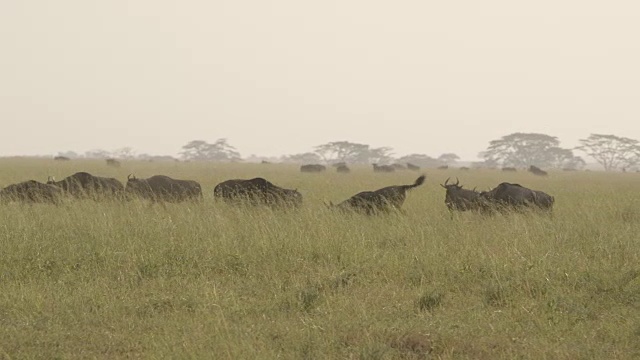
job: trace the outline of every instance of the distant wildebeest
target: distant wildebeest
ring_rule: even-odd
[[[460,167],[459,169],[463,171],[467,171],[471,168],[467,167]]]
[[[382,212],[387,212],[393,209],[400,210],[406,198],[406,191],[410,190],[423,184],[426,176],[421,174],[412,185],[400,185],[390,186],[373,191],[367,191],[361,192],[342,202],[336,205],[330,204],[330,208],[335,208],[341,210],[349,210],[363,213],[369,215],[373,215]]]
[[[38,182],[33,180],[32,180],[10,185],[0,190],[0,202],[5,203],[13,201],[29,203],[45,203],[58,204],[61,198],[62,190],[55,186]]]
[[[528,170],[530,172],[535,175],[540,176],[547,176],[548,174],[547,172],[533,165],[531,165]]]
[[[349,167],[346,165],[341,165],[337,167],[336,170],[339,173],[349,173],[350,171]]]
[[[420,167],[411,163],[407,163],[407,168],[410,170],[415,171],[419,171],[420,169]]]
[[[237,179],[229,180],[222,182],[215,186],[214,191],[214,197],[222,199],[228,202],[234,202],[245,201],[253,205],[288,206],[298,206],[302,204],[302,195],[296,190],[282,188],[277,186],[263,178],[254,178],[249,180]]]
[[[481,192],[480,196],[485,200],[487,204],[493,205],[497,205],[498,209],[511,208],[517,209],[528,208],[538,208],[546,210],[551,210],[554,203],[555,198],[541,191],[532,190],[517,184],[503,182],[493,189],[486,192]]]
[[[444,170],[448,169],[450,167],[447,165],[440,165],[442,166],[438,166],[437,169]]]
[[[337,168],[341,166],[345,166],[347,165],[346,162],[339,162],[331,164],[332,167],[336,167]]]
[[[300,171],[303,172],[323,172],[327,169],[326,168],[324,165],[318,164],[306,164],[308,165],[303,165],[300,167]]]
[[[517,169],[514,167],[504,167],[503,166],[502,171],[507,172],[517,172]]]
[[[54,160],[59,161],[68,161],[71,159],[65,156],[56,156],[55,155]]]
[[[201,186],[198,182],[191,180],[182,180],[174,179],[170,177],[162,175],[157,175],[144,179],[139,179],[130,174],[127,179],[127,183],[125,188],[125,192],[129,198],[136,197],[157,202],[179,202],[193,200],[201,200],[203,197]]]
[[[66,193],[78,198],[86,197],[95,198],[117,198],[123,196],[124,192],[124,186],[120,181],[114,178],[110,178],[94,176],[86,172],[78,172],[67,177],[60,181],[55,181],[55,177],[49,177],[47,184],[56,186],[63,190]]]
[[[477,210],[481,208],[480,193],[474,190],[464,189],[462,185],[459,185],[459,181],[456,177],[456,184],[448,184],[449,179],[448,177],[444,184],[440,185],[446,189],[445,199],[445,203],[449,210],[467,211],[468,210]]]
[[[112,158],[108,158],[107,160],[106,158],[106,163],[108,166],[119,167],[120,167],[120,162],[117,160]]]
[[[262,160],[261,163],[262,164],[272,164],[270,162],[266,160]]]
[[[394,163],[390,165],[395,168],[397,170],[405,170],[408,168],[402,164],[398,163]]]
[[[395,170],[396,169],[392,166],[388,165],[380,165],[373,163],[375,164],[372,164],[374,173],[375,172],[394,172]]]

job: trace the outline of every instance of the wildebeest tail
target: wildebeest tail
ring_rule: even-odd
[[[415,184],[409,185],[404,185],[403,187],[406,189],[411,189],[419,186],[423,184],[426,178],[426,175],[422,175],[418,177],[414,183]]]

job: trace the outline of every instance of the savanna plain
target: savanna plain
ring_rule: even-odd
[[[80,170],[125,181],[130,172],[140,178],[158,174],[201,182],[205,199],[199,203],[156,205],[142,201],[108,202],[65,200],[60,206],[11,204],[0,206],[0,359],[96,358],[339,359],[631,359],[640,357],[640,173],[550,172],[548,177],[536,177],[523,171],[508,174],[495,170],[425,170],[427,182],[409,193],[402,212],[371,217],[328,210],[324,202],[339,202],[358,192],[390,185],[411,184],[420,173],[401,171],[391,174],[373,173],[369,167],[354,167],[351,174],[338,174],[331,168],[320,174],[299,173],[297,165],[123,162],[120,168],[107,167],[103,161],[77,160],[62,162],[28,159],[1,159],[0,186],[31,179],[45,182],[50,174],[60,179]],[[438,185],[450,176],[469,188],[488,189],[503,181],[515,182],[556,196],[552,215],[531,212],[491,215],[456,213],[451,216],[444,203],[444,189]],[[298,189],[304,196],[304,206],[295,210],[235,207],[213,200],[213,187],[222,180],[262,176],[282,187]]]

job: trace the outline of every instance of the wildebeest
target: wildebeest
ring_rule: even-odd
[[[232,202],[245,201],[253,205],[288,206],[298,206],[302,204],[302,195],[296,190],[287,189],[277,186],[263,178],[259,177],[247,180],[239,179],[227,180],[216,185],[214,189],[214,197],[223,199],[228,202]]]
[[[136,197],[149,200],[156,202],[179,202],[191,200],[201,200],[203,197],[201,186],[198,182],[191,180],[182,180],[174,179],[170,177],[162,175],[157,175],[144,179],[140,179],[130,174],[127,179],[127,183],[125,189],[125,193],[130,197]]]
[[[392,166],[388,165],[379,165],[375,163],[373,164],[372,164],[374,173],[375,172],[394,172],[395,170],[396,169]]]
[[[448,169],[450,167],[447,165],[440,165],[442,166],[438,166],[437,169],[444,170]]]
[[[0,190],[0,201],[4,203],[12,201],[31,203],[45,203],[58,204],[62,194],[62,190],[55,186],[38,182],[38,181],[32,180],[10,185]]]
[[[420,170],[420,167],[411,163],[407,163],[407,167],[409,170],[418,171]]]
[[[350,171],[349,167],[346,165],[341,165],[337,167],[336,170],[339,173],[349,173]]]
[[[406,198],[406,191],[422,185],[424,183],[426,176],[421,174],[412,185],[400,185],[390,186],[373,191],[367,191],[361,192],[342,202],[336,205],[330,204],[330,208],[336,208],[340,210],[350,210],[363,213],[369,215],[373,215],[382,212],[387,212],[393,209],[400,210]]]
[[[530,172],[535,175],[540,176],[547,176],[548,174],[547,172],[533,165],[531,165],[528,170]]]
[[[462,185],[459,185],[459,181],[456,177],[456,184],[448,184],[449,179],[448,177],[444,184],[440,185],[446,189],[445,199],[445,203],[449,210],[467,211],[468,210],[477,210],[481,208],[480,193],[474,190],[464,189]]]
[[[502,171],[507,172],[515,172],[518,170],[514,167],[504,167],[503,166]]]
[[[303,172],[322,172],[326,170],[326,168],[324,165],[318,164],[306,164],[308,165],[303,165],[300,167],[300,171]]]
[[[82,198],[82,197],[101,198],[112,198],[121,197],[124,193],[124,187],[120,181],[114,178],[98,177],[85,172],[77,172],[67,177],[60,181],[55,181],[55,178],[49,177],[47,184],[57,186],[65,192],[75,197]]]
[[[346,162],[339,162],[331,164],[331,166],[335,167],[337,168],[341,166],[345,166],[347,165]]]
[[[480,193],[480,196],[489,204],[494,205],[498,205],[499,208],[513,208],[518,209],[530,207],[551,210],[555,199],[551,196],[541,191],[532,190],[518,184],[503,182],[493,189],[489,191]]]
[[[55,155],[54,160],[61,161],[68,161],[71,159],[65,156],[56,156]]]
[[[119,167],[120,167],[120,162],[117,160],[112,158],[108,158],[107,160],[106,158],[106,163],[108,166]]]
[[[471,168],[467,167],[460,167],[459,169],[463,171],[467,171]]]
[[[262,164],[270,164],[272,163],[266,160],[262,160],[261,163]]]

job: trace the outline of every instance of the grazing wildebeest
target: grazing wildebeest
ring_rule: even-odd
[[[108,158],[107,160],[106,158],[106,163],[108,166],[119,167],[120,167],[120,162],[117,160],[112,158]]]
[[[448,169],[450,167],[447,165],[440,165],[442,166],[438,166],[437,169],[444,170]]]
[[[302,195],[296,190],[286,189],[275,185],[263,178],[254,178],[249,180],[237,179],[229,180],[219,183],[214,189],[214,197],[223,199],[228,202],[246,201],[253,205],[288,206],[298,206],[302,204]]]
[[[517,184],[503,182],[493,189],[489,191],[480,193],[481,198],[485,200],[487,204],[493,205],[497,205],[502,208],[509,208],[520,209],[530,207],[538,208],[547,210],[551,210],[555,199],[551,196],[541,191],[532,190]]]
[[[411,163],[407,163],[407,167],[409,170],[418,171],[420,170],[420,167]]]
[[[125,193],[131,197],[137,197],[157,202],[178,202],[192,200],[201,200],[203,197],[201,186],[198,182],[191,180],[182,180],[174,179],[170,177],[162,175],[157,175],[144,179],[139,179],[130,174],[127,179]]]
[[[56,156],[55,155],[54,160],[61,161],[69,161],[70,159],[70,158],[63,156]]]
[[[12,201],[31,203],[47,203],[58,204],[62,194],[62,190],[55,186],[38,182],[33,180],[32,180],[10,185],[0,190],[0,201],[4,203]]]
[[[337,167],[336,170],[339,173],[349,173],[350,171],[349,167],[346,165],[341,165]]]
[[[336,205],[330,204],[330,208],[336,208],[340,210],[350,210],[370,215],[376,214],[380,212],[387,212],[393,209],[400,210],[406,198],[406,191],[422,185],[424,183],[426,176],[421,174],[412,185],[400,185],[390,186],[373,191],[367,191],[361,192],[342,202]]]
[[[120,181],[114,178],[110,178],[94,176],[86,172],[78,172],[67,177],[60,181],[55,181],[55,178],[49,177],[47,184],[57,186],[65,192],[75,197],[82,198],[82,197],[101,198],[117,198],[123,196],[124,192],[124,186]]]
[[[518,170],[514,167],[504,167],[503,166],[502,171],[507,172],[515,172]]]
[[[300,167],[300,171],[303,172],[322,172],[326,170],[326,168],[324,165],[318,164],[306,164],[308,165],[303,165]]]
[[[372,164],[374,173],[375,172],[394,172],[395,170],[396,169],[392,166],[388,165],[384,165]]]
[[[459,181],[456,177],[456,184],[448,184],[449,179],[448,177],[444,184],[440,185],[446,189],[445,203],[449,210],[467,211],[468,210],[477,210],[481,208],[480,193],[474,190],[464,189],[462,185],[459,185]]]
[[[530,172],[535,175],[540,176],[547,176],[548,174],[547,172],[533,165],[531,165],[528,170]]]

